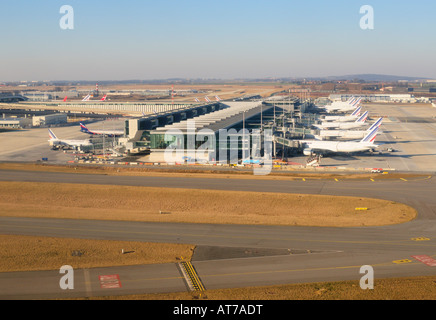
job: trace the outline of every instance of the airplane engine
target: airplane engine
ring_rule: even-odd
[[[308,148],[306,148],[303,150],[303,154],[306,155],[311,155],[313,153],[312,149]]]

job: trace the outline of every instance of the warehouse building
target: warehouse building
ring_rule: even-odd
[[[32,125],[32,119],[30,118],[3,118],[1,119],[0,120],[0,127],[5,128],[21,129],[29,127]]]
[[[34,116],[32,120],[33,127],[34,126],[43,126],[54,125],[63,124],[67,123],[68,116],[64,113],[55,113],[53,114],[46,115],[40,116]]]

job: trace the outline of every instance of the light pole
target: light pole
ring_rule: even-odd
[[[261,127],[261,131],[262,133],[263,125],[263,104],[261,101],[261,116],[260,123],[261,121],[261,126],[260,129]]]
[[[244,161],[245,159],[245,111],[243,111],[243,131],[242,148],[242,157]]]

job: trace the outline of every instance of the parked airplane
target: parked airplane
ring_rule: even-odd
[[[333,102],[332,104],[324,106],[324,108],[328,113],[337,112],[345,112],[354,110],[356,107],[360,105],[362,98],[358,97],[360,98],[351,98],[346,102],[338,101],[340,102]]]
[[[362,139],[362,138],[376,127],[380,127],[382,123],[384,117],[380,117],[373,125],[372,123],[371,127],[366,130],[320,130],[320,134],[315,136],[315,138],[319,140],[323,140],[326,138],[333,138],[337,140],[353,140]],[[381,131],[377,132],[381,134]]]
[[[91,130],[87,128],[84,124],[80,123],[81,131],[85,133],[95,135],[99,135],[116,136],[123,136],[124,134],[124,130]]]
[[[303,154],[306,155],[310,155],[314,153],[320,153],[324,154],[331,153],[351,153],[368,151],[374,149],[379,146],[373,143],[380,127],[375,127],[371,132],[367,133],[363,139],[359,141],[330,141],[308,140],[301,140],[300,143],[302,143],[304,147]]]
[[[325,116],[323,120],[323,122],[333,121],[340,122],[348,122],[355,121],[360,115],[362,107],[360,106],[359,106],[350,114],[352,115],[344,116]]]
[[[89,139],[81,140],[64,140],[58,139],[51,129],[48,129],[50,139],[47,141],[49,141],[49,145],[54,149],[64,149],[73,148],[75,149],[82,146],[91,146],[92,144]]]
[[[314,125],[314,127],[321,129],[330,129],[328,128],[335,129],[349,129],[358,128],[364,126],[368,116],[368,111],[367,111],[362,115],[354,122],[325,122],[319,125]]]

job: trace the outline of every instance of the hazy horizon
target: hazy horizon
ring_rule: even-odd
[[[372,75],[374,74],[358,74],[354,75],[331,75],[323,77],[274,77],[264,77],[242,78],[183,78],[179,77],[169,78],[140,79],[103,79],[105,80],[97,79],[28,79],[14,80],[3,80],[4,83],[33,82],[103,82],[139,82],[168,81],[173,80],[180,81],[219,81],[248,81],[281,79],[288,80],[296,80],[300,81],[304,79],[308,81],[313,80],[329,80],[333,81],[338,80],[344,80],[356,76],[355,79],[364,80],[363,78],[359,78],[358,76]],[[379,80],[382,81],[395,81],[413,79],[409,81],[420,80],[436,80],[435,78],[430,78],[400,75],[383,75],[381,74],[378,76],[398,78],[393,80]],[[378,80],[367,80],[368,81],[380,81]]]
[[[172,78],[209,79],[303,78],[313,78],[359,74],[374,74],[436,79],[436,44],[433,40],[435,3],[423,0],[412,3],[408,1],[378,0],[363,2],[354,0],[314,1],[307,3],[289,0],[268,1],[264,0],[214,1],[209,2],[189,0],[177,2],[166,0],[157,2],[133,0],[121,2],[111,0],[87,2],[75,0],[66,2],[57,0],[37,1],[24,0],[0,4],[0,25],[5,32],[2,37],[0,81],[92,81],[164,80]],[[374,8],[374,30],[362,30],[358,24],[363,15],[358,11],[366,3]],[[64,30],[58,25],[63,15],[59,9],[67,3],[74,9],[74,30]]]

